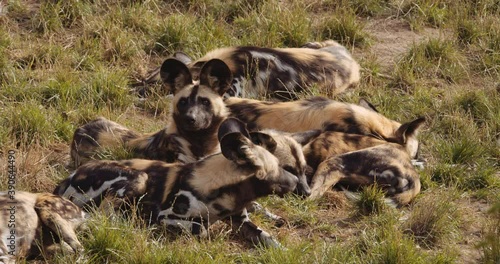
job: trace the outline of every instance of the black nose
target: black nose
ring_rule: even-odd
[[[296,194],[299,196],[303,197],[307,197],[311,195],[311,190],[308,185],[305,185],[299,181],[294,192]]]
[[[307,197],[311,195],[311,191],[310,188],[305,189],[307,190],[302,190],[302,194],[301,195],[305,197]]]
[[[190,124],[194,124],[195,122],[195,118],[192,116],[188,116],[187,118],[186,116],[186,121]]]

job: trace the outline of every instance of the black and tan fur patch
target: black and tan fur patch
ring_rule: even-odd
[[[78,206],[66,199],[49,193],[31,193],[18,191],[11,195],[5,192],[0,192],[0,222],[5,224],[0,225],[0,259],[9,264],[9,259],[14,260],[18,258],[31,257],[37,257],[42,249],[44,254],[53,254],[58,250],[78,252],[84,249],[78,240],[75,231],[85,221],[85,215]]]
[[[409,203],[420,191],[421,184],[418,173],[410,162],[410,158],[403,146],[392,143],[389,143],[368,148],[350,152],[328,158],[319,164],[311,183],[311,199],[319,198],[330,188],[335,185],[344,187],[350,189],[355,189],[376,183],[385,191],[387,196],[391,198],[397,205],[404,205]]]
[[[419,119],[403,125],[398,133],[397,143],[389,143],[384,140],[362,135],[328,131],[323,133],[302,148],[307,161],[312,170],[308,172],[308,178],[311,183],[311,198],[317,198],[333,185],[341,186],[345,188],[354,189],[375,183],[382,187],[386,192],[397,204],[402,205],[408,203],[419,193],[420,187],[419,176],[411,164],[411,159],[415,153],[415,143],[418,131],[423,124],[424,119]]]
[[[298,132],[317,129],[325,131],[335,131],[347,133],[372,136],[390,142],[396,142],[397,134],[402,125],[398,122],[390,119],[375,111],[359,105],[340,102],[321,97],[314,97],[307,99],[290,102],[271,102],[231,97],[224,100],[231,113],[231,115],[245,122],[250,130],[273,129],[289,132]]]
[[[205,63],[213,59],[219,59],[229,66],[233,76],[230,89],[225,95],[249,98],[256,98],[267,96],[282,100],[296,99],[300,93],[308,92],[310,87],[315,86],[320,88],[327,94],[332,95],[340,93],[349,87],[357,85],[360,79],[359,66],[345,47],[332,40],[322,42],[308,43],[301,48],[269,48],[249,46],[221,48],[212,51],[196,61],[191,61],[184,53],[176,53],[173,57],[180,58],[187,64],[193,74],[194,79],[197,79],[200,70]],[[157,80],[162,69],[157,69],[147,78],[146,83]]]

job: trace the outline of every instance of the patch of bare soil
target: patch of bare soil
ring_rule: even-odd
[[[459,254],[460,255],[459,260],[462,263],[478,263],[481,257],[481,253],[477,247],[478,243],[482,240],[484,233],[485,223],[488,223],[488,219],[487,212],[490,206],[484,201],[480,200],[463,198],[457,203],[462,210],[462,214],[464,222],[463,231],[461,240],[456,243],[460,249]]]
[[[404,53],[415,43],[418,43],[426,40],[426,39],[439,37],[443,33],[439,29],[431,28],[425,28],[418,32],[412,31],[407,22],[399,19],[392,19],[377,19],[369,20],[365,29],[370,35],[374,39],[373,44],[370,48],[370,52],[375,55],[378,63],[387,71],[392,70],[400,57]],[[362,52],[361,55],[365,55]]]

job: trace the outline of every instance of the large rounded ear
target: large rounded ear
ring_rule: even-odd
[[[224,156],[229,160],[233,161],[239,164],[245,163],[247,159],[248,150],[249,148],[248,143],[251,143],[250,140],[240,133],[230,133],[223,136],[220,140],[221,151]]]
[[[261,146],[267,149],[269,152],[274,153],[277,147],[277,142],[270,135],[260,132],[250,132],[250,137],[253,143]]]
[[[425,122],[425,118],[424,117],[420,117],[410,122],[402,124],[395,133],[396,136],[399,141],[403,144],[405,144],[408,140],[410,138],[416,137],[420,128],[424,123]]]
[[[191,57],[190,57],[185,53],[180,51],[176,51],[172,56],[172,58],[174,58],[180,61],[186,65],[189,65],[192,61]]]
[[[365,99],[361,98],[358,103],[358,105],[359,105],[367,109],[378,113],[379,112],[375,107],[374,105],[369,102]]]
[[[169,58],[164,61],[160,69],[160,75],[163,82],[164,83],[169,86],[170,91],[174,94],[186,86],[192,83],[192,78],[189,70],[186,65],[182,62],[178,60],[173,58]]]
[[[307,144],[312,140],[319,136],[322,132],[322,131],[317,129],[315,130],[310,130],[302,132],[299,132],[291,134],[291,137],[297,141],[297,142],[303,146]]]
[[[230,117],[232,118],[228,118],[221,123],[218,130],[218,138],[219,142],[225,135],[232,133],[240,133],[244,136],[249,138],[249,134],[246,127],[246,124],[239,120],[239,119]]]
[[[200,76],[199,77],[200,81],[200,85],[204,85],[210,88],[218,94],[222,96],[230,87],[232,80],[232,74],[229,68],[226,63],[221,60],[217,59],[212,59],[204,64],[200,72]]]

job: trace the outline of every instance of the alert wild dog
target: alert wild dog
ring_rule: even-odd
[[[414,121],[404,124],[396,131],[397,143],[390,143],[386,141],[368,136],[329,131],[323,133],[304,146],[303,151],[308,164],[312,170],[308,172],[308,180],[311,184],[311,199],[318,198],[328,189],[335,185],[339,187],[350,189],[355,189],[375,183],[386,191],[386,195],[392,199],[397,205],[403,205],[408,203],[420,192],[420,181],[418,173],[412,164],[414,145],[419,130],[425,121],[423,117]]]
[[[261,230],[247,219],[246,207],[257,198],[273,194],[282,195],[294,190],[299,178],[280,167],[278,158],[272,154],[276,149],[277,142],[270,135],[255,131],[251,136],[247,131],[244,124],[238,120],[231,118],[221,124],[217,136],[220,142],[221,152],[192,163],[186,164],[137,159],[117,161],[91,161],[81,166],[71,175],[57,186],[54,192],[68,198],[79,206],[94,205],[99,206],[103,199],[109,196],[137,202],[142,206],[141,214],[155,223],[169,227],[180,227],[196,235],[205,235],[208,226],[218,220],[231,221],[233,227],[250,241],[270,246],[280,245],[266,232]],[[252,142],[251,137],[259,138],[258,145]]]
[[[332,40],[320,42],[310,42],[299,48],[270,48],[251,46],[227,47],[214,50],[209,52],[200,59],[193,61],[185,54],[181,52],[174,53],[173,57],[181,60],[187,64],[196,79],[204,64],[213,59],[219,59],[225,62],[231,71],[233,76],[230,89],[226,92],[225,97],[232,96],[250,98],[259,98],[264,96],[286,101],[296,99],[302,93],[307,93],[312,86],[316,86],[329,95],[336,95],[351,87],[356,86],[360,79],[360,67],[345,47]],[[162,69],[158,68],[143,82],[148,83],[158,81],[163,74]]]
[[[202,67],[199,76],[200,81],[194,81],[188,68],[181,62],[175,59],[167,59],[162,66],[162,74],[164,82],[168,83],[174,94],[171,104],[170,119],[165,129],[155,133],[142,135],[112,121],[103,118],[99,118],[80,127],[75,131],[71,145],[71,157],[76,168],[93,157],[101,149],[122,146],[133,151],[134,156],[171,162],[179,161],[184,162],[192,162],[209,155],[220,151],[217,139],[217,130],[222,121],[229,115],[221,96],[228,90],[232,78],[231,73],[225,63],[217,59],[211,60]]]
[[[3,223],[0,227],[0,262],[9,263],[14,263],[17,259],[29,257],[36,257],[39,253],[46,254],[51,254],[61,249],[65,251],[72,251],[77,252],[84,249],[77,238],[75,231],[84,221],[86,217],[85,213],[77,206],[68,200],[64,198],[48,193],[33,193],[18,191],[13,196],[9,195],[5,192],[0,192],[0,222]]]

